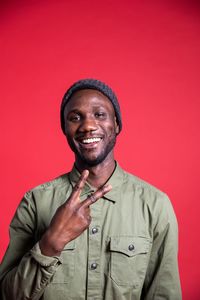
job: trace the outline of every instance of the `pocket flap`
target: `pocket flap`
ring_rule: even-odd
[[[149,239],[145,238],[147,237],[126,236],[113,236],[112,238],[111,236],[110,246],[110,250],[116,252],[120,252],[128,256],[134,256],[138,254],[144,254],[148,252],[149,248]]]
[[[73,240],[71,241],[65,245],[64,250],[63,248],[63,252],[65,250],[74,250],[75,248],[75,240]]]

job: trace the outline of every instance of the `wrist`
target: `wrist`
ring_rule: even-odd
[[[61,252],[62,251],[64,247],[58,247],[57,243],[52,237],[49,233],[48,230],[42,237],[39,243],[40,250],[43,255],[52,257],[53,256],[60,256]]]

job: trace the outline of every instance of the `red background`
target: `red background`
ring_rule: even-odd
[[[198,188],[200,171],[199,111],[200,107],[199,75],[200,65],[200,6],[197,1],[116,1],[112,0],[98,1],[58,1],[49,1],[1,1],[0,10],[0,40],[1,112],[0,116],[1,140],[1,191],[0,212],[0,257],[1,259],[8,243],[8,226],[22,195],[31,188],[69,170],[72,165],[73,157],[60,130],[59,117],[60,101],[66,89],[73,81],[86,77],[92,77],[100,79],[112,86],[120,99],[123,117],[123,130],[118,139],[116,150],[116,157],[122,167],[146,180],[168,193],[172,201],[179,222],[180,236],[179,263],[184,300],[200,300],[200,289],[199,285],[200,271],[199,255],[200,251],[198,218],[200,209]]]

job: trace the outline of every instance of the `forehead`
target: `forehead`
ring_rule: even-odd
[[[93,108],[100,107],[106,109],[111,112],[114,112],[114,109],[112,104],[110,100],[103,94],[99,91],[91,89],[83,89],[85,90],[80,90],[74,93],[71,97],[69,101],[66,105],[65,110],[70,111],[76,109],[82,109],[84,108],[88,110]]]

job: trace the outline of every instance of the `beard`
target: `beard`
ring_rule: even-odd
[[[116,143],[116,134],[112,134],[112,136],[109,140],[105,146],[99,154],[99,155],[90,158],[88,154],[93,151],[89,149],[87,150],[81,151],[81,149],[77,149],[76,145],[74,144],[73,140],[67,138],[68,143],[71,149],[74,153],[76,158],[76,161],[80,162],[89,167],[91,167],[96,166],[104,161],[108,155],[113,149]]]

